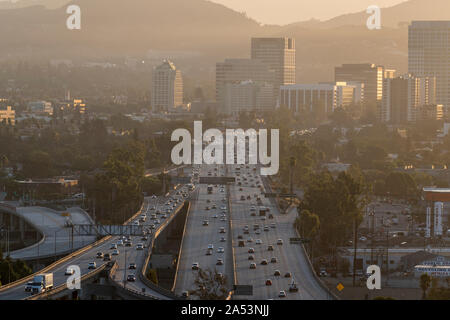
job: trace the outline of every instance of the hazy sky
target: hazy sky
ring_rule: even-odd
[[[242,11],[246,12],[248,16],[262,23],[269,24],[286,24],[306,20],[313,18],[323,20],[335,17],[342,14],[355,12],[364,10],[370,5],[377,5],[381,7],[391,6],[407,0],[210,0],[210,1],[223,4],[237,11]]]

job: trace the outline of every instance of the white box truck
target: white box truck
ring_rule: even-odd
[[[32,294],[37,294],[45,292],[51,290],[53,287],[53,273],[43,273],[45,274],[40,274],[35,276],[33,280],[32,288],[31,290]]]

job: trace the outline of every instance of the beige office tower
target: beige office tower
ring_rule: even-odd
[[[152,104],[152,110],[155,112],[167,112],[174,111],[177,107],[181,107],[183,104],[183,83],[181,71],[176,69],[175,65],[170,60],[164,60],[162,64],[158,66],[153,70],[152,81],[152,94],[151,98]]]
[[[450,21],[413,21],[409,27],[408,60],[409,73],[413,74],[418,77],[436,77],[436,104],[442,104],[446,110],[450,107]]]
[[[424,118],[424,114],[428,114],[434,110],[438,119],[440,116],[439,106],[436,105],[436,78],[432,77],[419,78],[409,74],[403,76],[395,78],[385,79],[383,86],[383,97],[381,109],[381,121],[393,124],[403,124],[416,121]]]
[[[385,71],[383,66],[378,66],[374,64],[344,64],[341,66],[335,68],[335,82],[357,82],[364,83],[364,103],[375,105],[381,102],[382,99],[383,81]]]
[[[278,94],[280,86],[284,85],[295,84],[296,80],[295,39],[291,38],[252,38],[251,43],[251,58],[259,60],[268,65],[270,69],[275,72],[275,78],[274,87]]]
[[[251,80],[252,82],[260,84],[265,84],[273,86],[275,79],[275,75],[274,71],[271,71],[267,65],[260,60],[244,59],[227,59],[223,62],[216,63],[216,100],[220,108],[219,113],[229,114],[232,110],[226,106],[225,100],[226,92],[226,84],[242,84],[242,82]],[[272,100],[271,105],[275,106],[274,98],[272,92],[272,97],[266,99]]]
[[[224,90],[224,113],[228,114],[232,114],[236,116],[241,112],[247,112],[258,111],[256,112],[270,111],[274,106],[273,94],[274,90],[273,85],[265,82],[256,82],[249,80],[238,83],[226,83]]]

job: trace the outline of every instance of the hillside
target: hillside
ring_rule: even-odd
[[[66,6],[50,10],[42,5],[0,10],[0,37],[2,41],[0,59],[38,59],[44,62],[51,58],[89,60],[103,60],[127,56],[148,56],[148,51],[160,52],[181,53],[174,56],[189,56],[189,61],[177,62],[189,76],[196,78],[199,67],[213,78],[215,62],[228,57],[249,57],[251,36],[291,36],[296,38],[297,50],[298,82],[333,80],[333,66],[351,62],[372,62],[395,68],[402,72],[407,72],[407,25],[411,19],[450,19],[450,0],[413,0],[382,10],[382,30],[370,31],[364,26],[368,15],[364,12],[340,16],[327,21],[312,20],[284,26],[263,26],[244,15],[218,4],[203,0],[72,0],[82,8],[82,28],[79,32],[66,30]],[[40,3],[49,7],[65,0],[21,0],[25,3]]]

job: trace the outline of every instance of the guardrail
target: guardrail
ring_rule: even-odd
[[[146,274],[151,254],[155,239],[158,235],[164,228],[160,227],[157,233],[155,233],[148,248],[145,259],[144,263],[141,267],[141,269],[139,273],[139,277],[142,282],[148,287],[153,290],[169,298],[174,299],[182,299],[182,297],[176,296],[173,292],[166,289],[160,287],[156,285],[148,279],[147,280]],[[190,202],[186,202],[181,206],[170,216],[174,217],[181,210],[186,207],[187,203],[187,209],[191,208],[190,207]],[[171,221],[167,220],[166,219],[165,226]]]
[[[65,283],[61,285],[47,292],[46,292],[39,294],[31,295],[31,296],[24,299],[25,300],[37,300],[44,299],[68,289],[66,283]],[[100,267],[88,273],[81,277],[81,282],[84,281],[89,278],[98,274],[104,270],[107,266],[107,264],[105,264]]]
[[[175,290],[177,279],[182,252],[184,241],[184,237],[186,233],[187,225],[187,221],[189,218],[191,206],[191,204],[189,201],[189,206],[187,210],[186,218],[186,222],[183,229],[183,232],[181,241],[178,255],[177,259],[176,272],[175,270],[174,280],[171,292],[175,292]],[[196,190],[196,197],[198,197],[198,190]]]
[[[118,263],[114,260],[114,264],[109,273],[109,278],[114,287],[118,290],[119,290],[125,294],[134,296],[140,299],[145,298],[143,299],[154,300],[158,300],[158,298],[150,294],[146,294],[130,288],[126,288],[117,283],[114,278],[116,272],[118,267]]]
[[[111,236],[106,236],[101,239],[74,252],[66,256],[35,273],[31,275],[7,284],[0,287],[0,292],[3,292],[11,288],[27,282],[33,279],[37,275],[43,273],[47,273],[47,272],[63,263],[84,253],[111,239]],[[128,223],[137,217],[141,213],[144,206],[145,201],[139,210],[134,216],[127,220],[124,224]]]
[[[236,266],[236,262],[234,244],[233,227],[231,213],[232,215],[232,210],[231,208],[232,204],[231,197],[231,188],[228,184],[227,186],[228,206],[228,211],[229,215],[228,219],[230,232],[231,243],[232,257],[232,264],[233,280],[233,284],[237,284],[238,283],[237,279]],[[233,293],[232,294],[230,290],[230,294],[229,296],[230,300],[231,300]]]

